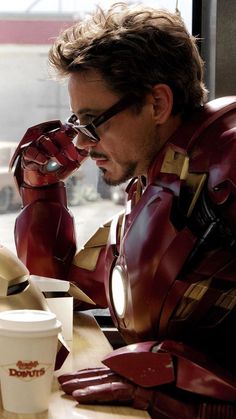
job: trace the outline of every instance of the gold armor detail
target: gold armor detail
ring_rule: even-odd
[[[211,280],[207,279],[190,285],[183,296],[175,314],[175,318],[179,319],[187,317],[191,313],[196,302],[201,300],[210,287]]]
[[[181,180],[186,179],[188,172],[189,162],[189,158],[183,154],[176,152],[173,148],[169,147],[168,147],[165,155],[164,158],[160,172],[163,173],[176,174]]]
[[[193,193],[193,196],[187,213],[187,217],[190,217],[195,205],[202,190],[204,185],[207,178],[207,175],[205,174],[193,174],[189,173],[187,178],[186,181],[187,185],[189,185]]]
[[[27,309],[49,310],[45,299],[43,295],[33,283],[30,279],[29,271],[22,262],[18,259],[16,255],[4,246],[0,246],[0,311],[29,308]],[[16,292],[11,295],[8,295],[8,291],[10,287],[19,285],[25,283],[25,287],[20,292]]]
[[[236,303],[236,290],[232,288],[226,291],[225,292],[223,288],[219,287],[219,289],[214,289],[212,285],[212,278],[210,278],[190,285],[186,291],[177,308],[172,318],[172,320],[176,325],[184,327],[184,320],[191,320],[192,314],[194,317],[194,310],[197,304],[204,298],[205,294],[209,292],[214,294],[218,293],[219,297],[209,305],[207,310],[207,314],[210,320],[209,324],[205,320],[205,326],[209,325],[210,326],[221,322],[229,313],[235,309]]]
[[[0,249],[0,296],[7,296],[8,287],[14,285],[21,283],[27,280],[29,276],[29,271],[21,261],[11,252],[5,247],[1,246]]]
[[[169,146],[166,151],[160,172],[165,173],[174,174],[178,176],[180,180],[184,180],[186,185],[190,190],[191,199],[189,205],[187,212],[187,217],[190,217],[199,196],[205,183],[207,176],[205,173],[201,174],[195,173],[189,173],[189,157],[181,153],[176,151],[170,146]]]
[[[91,271],[95,270],[99,256],[100,252],[104,247],[106,245],[109,232],[109,228],[110,226],[106,224],[98,229],[92,237],[88,241],[80,251],[74,256],[73,264],[83,269]]]
[[[84,246],[74,257],[73,264],[80,268],[85,269],[90,271],[94,271],[96,267],[99,256],[101,251],[107,245],[110,232],[110,228],[113,220],[111,220],[99,228],[91,238],[87,242]],[[119,227],[119,231],[121,227],[121,220],[120,218]]]
[[[236,305],[236,289],[233,288],[227,292],[222,293],[222,294],[217,300],[215,305],[228,311],[231,311]]]

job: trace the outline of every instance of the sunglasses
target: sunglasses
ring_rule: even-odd
[[[97,128],[118,113],[124,110],[137,102],[137,97],[131,96],[125,96],[112,106],[103,113],[97,117],[90,123],[85,125],[81,125],[76,115],[72,114],[65,123],[78,132],[83,134],[90,138],[91,141],[99,143],[100,139],[96,131],[96,127]]]

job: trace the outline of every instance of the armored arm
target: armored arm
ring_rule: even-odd
[[[72,141],[76,134],[71,128],[64,126],[58,121],[51,121],[34,127],[28,130],[17,148],[10,165],[11,167],[15,166],[14,174],[22,200],[23,207],[16,220],[15,227],[15,241],[18,255],[32,274],[68,280],[79,286],[98,306],[103,307],[107,306],[103,282],[105,265],[104,260],[107,237],[109,229],[109,225],[102,227],[87,244],[82,251],[76,254],[76,237],[73,217],[67,206],[66,191],[63,180],[76,170],[87,156],[86,152],[75,147]],[[88,308],[87,304],[78,303],[80,309]]]
[[[149,341],[132,345],[115,350],[103,360],[104,368],[83,370],[72,374],[64,374],[58,378],[63,390],[68,394],[70,394],[80,403],[102,403],[127,404],[139,409],[148,410],[152,418],[158,419],[164,417],[171,419],[179,418],[184,419],[218,419],[222,418],[229,419],[235,416],[236,382],[226,371],[221,369],[202,353],[194,351],[189,347],[175,341],[168,340],[159,344],[153,341]]]
[[[23,208],[16,220],[15,229],[15,239],[18,256],[26,265],[31,273],[63,279],[67,278],[70,265],[76,250],[76,242],[73,218],[67,207],[66,193],[64,184],[62,180],[69,176],[73,171],[77,170],[85,156],[81,155],[79,150],[74,146],[72,141],[76,134],[72,129],[62,125],[60,121],[49,121],[29,128],[18,146],[10,164],[11,168],[15,165],[14,175],[22,200]]]
[[[64,126],[58,121],[52,121],[34,126],[28,130],[18,146],[10,164],[11,168],[15,165],[14,174],[22,200],[23,207],[16,221],[15,228],[15,239],[18,256],[33,274],[65,279],[76,249],[76,245],[74,229],[73,218],[67,207],[65,189],[63,180],[79,167],[82,157],[74,146],[72,141],[75,135],[74,131]]]
[[[46,276],[61,279],[67,279],[69,268],[76,249],[76,241],[73,218],[66,205],[65,185],[61,182],[46,187],[34,188],[29,188],[24,185],[20,189],[23,207],[20,213],[16,219],[15,228],[15,240],[18,256],[28,268],[32,274]]]

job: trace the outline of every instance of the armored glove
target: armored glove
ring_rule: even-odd
[[[67,279],[76,248],[76,243],[73,218],[67,207],[66,189],[62,181],[75,171],[86,157],[73,143],[76,133],[73,129],[57,120],[43,123],[28,129],[15,152],[9,166],[14,169],[14,174],[22,200],[22,209],[16,220],[15,239],[18,256],[32,274],[61,279]]]
[[[87,157],[87,153],[83,150],[79,149],[73,144],[73,140],[77,134],[71,127],[64,125],[58,120],[54,121],[49,121],[29,128],[19,144],[14,154],[10,163],[11,169],[17,160],[15,174],[19,188],[23,184],[34,187],[38,187],[55,183],[66,178],[76,170],[77,170],[83,160]]]
[[[62,388],[67,394],[71,394],[79,403],[94,404],[116,404],[129,405],[139,409],[147,409],[152,418],[185,419],[219,419],[223,417],[229,419],[236,413],[234,402],[236,398],[236,382],[224,371],[220,370],[201,354],[182,344],[172,341],[166,341],[161,344],[154,342],[148,342],[130,345],[114,351],[102,361],[106,367],[83,370],[70,374],[64,374],[58,378]]]

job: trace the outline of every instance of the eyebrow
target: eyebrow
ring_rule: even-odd
[[[71,112],[73,113],[81,117],[81,116],[92,113],[92,114],[97,113],[99,114],[104,112],[104,109],[97,109],[87,108],[83,108],[78,110],[76,111],[78,112],[74,112],[72,109]]]
[[[82,115],[88,113],[94,112],[95,111],[91,108],[83,108],[77,111],[78,116],[79,115]]]

